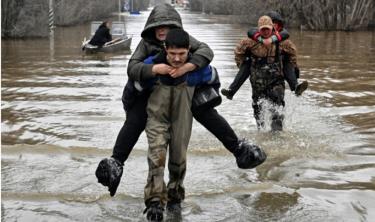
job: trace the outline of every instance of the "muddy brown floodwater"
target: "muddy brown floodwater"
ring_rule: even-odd
[[[187,173],[185,183],[187,193],[180,221],[374,221],[375,215],[375,31],[347,32],[314,32],[290,30],[291,38],[297,46],[301,78],[310,81],[309,89],[299,98],[286,89],[285,130],[279,134],[271,134],[268,129],[257,131],[252,112],[250,83],[246,83],[232,101],[224,100],[218,111],[228,120],[240,137],[245,137],[264,148],[268,154],[268,160],[255,170],[241,170],[237,168],[233,156],[207,131],[196,121],[193,125],[193,133],[189,147]],[[122,90],[127,78],[126,69],[131,52],[85,56],[80,51],[81,40],[89,34],[89,24],[72,27],[57,27],[55,35],[54,46],[52,51],[48,39],[2,40],[2,73],[1,92],[2,140],[1,161],[2,221],[144,221],[143,189],[146,182],[147,170],[147,141],[145,135],[141,137],[125,166],[121,184],[115,197],[111,199],[105,188],[96,182],[94,171],[100,159],[109,156],[119,130],[125,119],[121,101]],[[233,50],[237,41],[246,35],[247,25],[227,24],[225,17],[197,14],[180,10],[186,31],[198,39],[210,45],[216,55],[212,64],[218,69],[224,88],[229,85],[237,71],[233,56]],[[136,47],[149,12],[145,12],[140,15],[124,15],[128,33],[133,35],[132,51]]]

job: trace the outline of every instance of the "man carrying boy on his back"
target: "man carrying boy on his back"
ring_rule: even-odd
[[[153,58],[154,63],[165,64],[164,68],[159,70],[156,82],[148,101],[147,112],[148,116],[146,130],[149,146],[148,155],[149,173],[145,190],[145,200],[147,216],[148,220],[162,221],[165,203],[168,208],[180,208],[180,204],[185,196],[185,192],[183,184],[186,170],[186,153],[191,134],[192,124],[192,120],[191,105],[194,92],[194,86],[189,86],[187,82],[188,73],[174,79],[171,74],[174,70],[182,66],[188,61],[189,55],[189,37],[188,33],[181,29],[173,29],[168,32],[165,42],[165,50]],[[167,150],[169,145],[169,159],[168,163],[169,175],[169,181],[168,186],[165,185],[164,178],[164,172]]]

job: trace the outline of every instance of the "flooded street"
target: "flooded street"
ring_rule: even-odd
[[[264,148],[268,155],[267,161],[255,170],[242,170],[237,168],[234,157],[204,128],[197,122],[193,122],[193,132],[189,147],[185,184],[186,196],[180,220],[166,217],[169,221],[374,221],[375,215],[375,31],[343,32],[315,32],[290,30],[291,38],[298,48],[298,61],[301,71],[301,79],[309,80],[309,88],[301,97],[297,97],[286,87],[285,130],[279,134],[271,134],[268,129],[257,131],[251,104],[251,89],[248,80],[231,101],[224,99],[218,110],[228,121],[240,137],[245,137]],[[89,24],[70,27],[58,27],[55,32],[54,47],[51,51],[49,39],[2,40],[1,107],[1,197],[2,221],[146,221],[144,214],[143,192],[147,176],[147,140],[143,133],[125,165],[121,183],[115,197],[111,198],[105,187],[98,183],[94,173],[98,163],[102,158],[110,156],[118,133],[125,119],[121,101],[122,90],[127,80],[127,64],[132,51],[114,54],[83,55],[80,48],[83,38],[89,36]],[[245,36],[248,26],[228,24],[225,16],[212,16],[180,10],[185,29],[198,40],[205,42],[214,50],[215,57],[212,63],[218,70],[223,87],[228,87],[238,70],[235,64],[233,50],[239,39]],[[135,50],[149,12],[145,12],[140,15],[124,15],[128,34],[133,35],[131,50]]]

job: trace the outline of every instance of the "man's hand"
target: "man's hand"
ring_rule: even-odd
[[[178,68],[176,68],[172,69],[169,73],[173,78],[177,78],[187,73],[188,72],[195,70],[198,67],[194,64],[190,63],[185,63],[184,65]]]
[[[170,66],[165,64],[155,64],[157,65],[153,65],[152,70],[152,74],[156,75],[157,74],[163,75],[170,74],[170,73],[173,69],[174,68]]]

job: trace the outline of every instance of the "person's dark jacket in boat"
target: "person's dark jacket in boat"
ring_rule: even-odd
[[[110,34],[110,30],[108,26],[108,22],[103,22],[98,28],[93,36],[90,41],[89,44],[101,47],[106,43],[112,40],[112,35]]]

